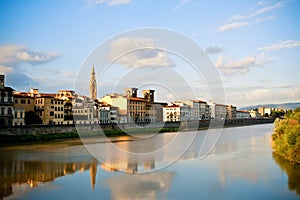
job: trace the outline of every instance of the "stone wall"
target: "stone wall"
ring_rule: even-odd
[[[215,120],[210,122],[209,120],[199,120],[201,121],[177,122],[168,122],[164,123],[162,122],[154,123],[146,124],[148,123],[140,124],[128,124],[130,123],[122,124],[118,124],[100,125],[102,126],[96,125],[76,125],[76,128],[72,125],[56,125],[58,126],[43,125],[25,126],[19,127],[13,126],[15,127],[0,127],[0,135],[17,135],[44,134],[63,133],[67,133],[76,132],[78,129],[81,132],[88,132],[101,130],[115,130],[120,129],[125,130],[131,128],[162,128],[160,127],[169,128],[179,128],[183,130],[191,130],[189,129],[195,130],[198,126],[198,128],[217,127],[222,127],[223,124]],[[224,124],[225,127],[234,126],[242,126],[247,125],[269,123],[273,123],[275,119],[236,119],[232,120],[226,120]]]

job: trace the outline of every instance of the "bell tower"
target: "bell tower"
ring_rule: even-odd
[[[90,98],[93,99],[97,99],[97,86],[95,76],[94,64],[92,67],[92,70],[90,80]]]

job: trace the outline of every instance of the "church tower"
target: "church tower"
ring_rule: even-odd
[[[97,99],[97,86],[96,82],[95,75],[94,65],[93,64],[90,80],[90,98],[93,99]]]

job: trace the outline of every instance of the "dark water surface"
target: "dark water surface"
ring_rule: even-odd
[[[300,199],[300,166],[295,166],[272,153],[270,136],[273,130],[273,124],[260,125],[230,128],[224,128],[218,142],[209,155],[199,160],[199,149],[203,143],[205,131],[200,131],[190,149],[180,158],[170,166],[160,169],[163,163],[175,160],[176,156],[172,157],[172,152],[177,155],[175,148],[167,153],[152,157],[145,156],[144,159],[116,155],[105,147],[109,144],[106,139],[91,140],[87,146],[92,147],[98,145],[96,150],[108,156],[101,162],[92,157],[79,140],[62,141],[44,144],[26,145],[0,148],[0,199],[119,199],[123,200],[130,199]],[[133,152],[152,151],[154,147],[165,145],[174,138],[175,133],[158,134],[150,140],[133,140],[129,137],[114,138],[114,144],[123,149]],[[143,171],[153,171],[155,172],[138,174]],[[183,144],[187,142],[184,138],[179,140]],[[181,146],[180,142],[175,145]]]

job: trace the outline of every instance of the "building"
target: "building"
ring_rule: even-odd
[[[73,109],[72,107],[74,123],[80,125],[87,125],[97,124],[99,123],[98,116],[98,103],[97,103],[93,100],[90,99],[83,96],[79,96],[75,99],[73,99],[77,102],[74,104],[73,105]]]
[[[76,97],[75,91],[71,90],[59,90],[56,96],[56,98],[62,99],[65,100],[72,100],[72,98]]]
[[[24,112],[34,111],[35,105],[35,97],[30,94],[31,93],[25,92],[15,92],[13,93],[14,101],[14,108],[17,109],[23,109],[26,111]]]
[[[177,101],[173,102],[176,104],[179,103],[183,103],[188,105],[191,108],[190,117],[191,120],[199,120],[210,119],[211,114],[210,112],[210,108],[208,104],[204,101],[200,100],[179,100],[181,101]]]
[[[232,105],[226,105],[226,119],[232,119],[236,118],[236,113],[237,107]]]
[[[25,125],[25,109],[23,108],[15,108],[14,110],[13,125],[16,126],[21,126]]]
[[[143,90],[143,97],[137,97],[137,88],[127,88],[126,87],[125,92],[127,99],[127,117],[128,117],[127,121],[130,123],[134,122],[135,123],[145,123],[155,122],[156,120],[156,110],[153,106],[154,102],[154,90]]]
[[[250,113],[246,110],[237,110],[236,113],[236,118],[239,119],[247,119],[251,117]]]
[[[98,113],[99,115],[99,124],[105,124],[118,123],[117,115],[118,111],[118,108],[116,107],[114,107],[108,104],[103,104],[98,107],[99,111]]]
[[[94,100],[97,99],[97,85],[95,75],[94,65],[92,68],[92,70],[90,80],[90,98]]]
[[[226,105],[214,103],[209,103],[209,104],[211,111],[211,118],[214,119],[225,119],[226,117]]]
[[[103,98],[102,98],[97,101],[104,103],[105,103],[114,107],[117,107],[118,109],[118,117],[125,116],[127,115],[127,100],[126,96],[121,95],[119,94],[113,93],[105,95]]]
[[[5,87],[5,75],[0,74],[0,127],[7,126],[12,126],[13,122],[13,93],[14,89],[10,87]]]
[[[180,106],[175,104],[171,104],[171,105],[164,106],[163,109],[163,121],[166,122],[175,122],[180,121]]]
[[[164,103],[154,102],[155,91],[150,89],[142,91],[143,97],[138,97],[137,94],[138,88],[125,88],[125,95],[115,94],[117,93],[108,94],[101,99],[98,100],[102,103],[110,105],[117,108],[118,113],[117,116],[117,123],[144,123],[157,122],[158,120],[163,121],[163,111],[162,107],[168,104]]]
[[[35,111],[38,116],[42,119],[42,123],[45,125],[58,125],[63,124],[64,118],[64,100],[56,98],[56,94],[39,94],[35,99]]]
[[[258,112],[259,112],[261,116],[268,117],[270,116],[273,109],[274,108],[265,107],[262,106],[258,107]]]
[[[185,121],[190,120],[191,113],[191,109],[187,104],[183,103],[174,103],[163,107],[163,121],[166,122],[172,122]]]
[[[261,118],[262,117],[258,111],[254,110],[251,110],[249,111],[251,118]]]

